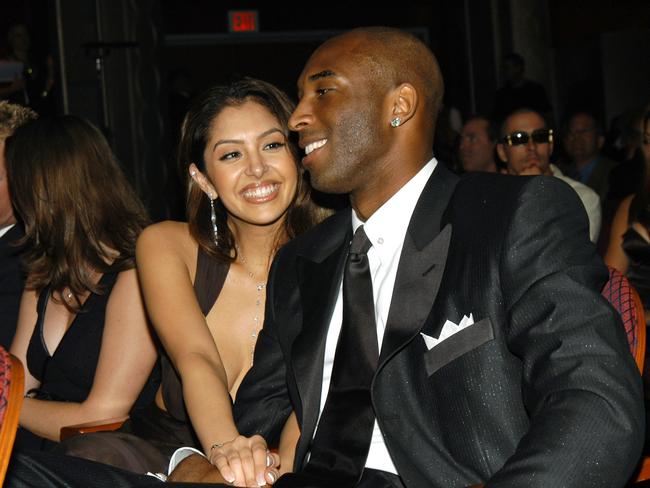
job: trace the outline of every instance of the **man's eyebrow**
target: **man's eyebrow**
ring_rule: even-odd
[[[315,81],[322,78],[332,77],[337,76],[333,71],[329,70],[323,70],[308,77],[308,81]]]

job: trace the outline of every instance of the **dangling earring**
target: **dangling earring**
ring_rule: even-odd
[[[211,220],[214,236],[214,241],[216,246],[218,247],[218,230],[216,218],[216,213],[214,204],[214,200],[212,196],[212,195],[211,191],[208,195],[208,196],[210,200],[211,214]]]
[[[394,128],[398,127],[401,123],[401,119],[400,117],[396,117],[391,120],[390,125]]]

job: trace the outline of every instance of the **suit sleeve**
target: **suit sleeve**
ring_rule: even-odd
[[[258,434],[265,438],[269,446],[277,446],[281,431],[291,411],[291,407],[286,380],[286,368],[283,354],[278,337],[276,321],[274,291],[280,284],[277,276],[282,275],[279,252],[269,272],[265,310],[264,325],[258,336],[254,354],[254,363],[242,382],[238,390],[233,410],[234,418],[240,434],[247,436]]]
[[[640,455],[643,442],[644,418],[641,378],[629,350],[619,315],[599,293],[607,277],[606,269],[588,238],[588,223],[577,196],[567,185],[552,178],[537,177],[531,179],[522,190],[508,230],[500,266],[501,280],[507,307],[507,338],[509,350],[523,362],[522,395],[530,420],[530,426],[514,453],[485,485],[491,488],[520,487],[622,487],[631,475]]]

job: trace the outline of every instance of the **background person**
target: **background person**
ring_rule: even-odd
[[[599,196],[602,202],[606,199],[609,189],[610,171],[619,164],[601,154],[601,149],[605,141],[603,128],[595,116],[587,112],[577,112],[568,117],[562,139],[565,151],[568,157],[568,161],[564,163],[565,172],[572,178],[592,188]]]
[[[650,322],[650,169],[650,107],[648,107],[641,120],[640,127],[642,137],[640,149],[645,163],[644,179],[638,191],[623,200],[617,210],[612,223],[611,235],[605,259],[606,264],[619,270],[627,276],[631,284],[638,292],[646,311],[646,323]],[[650,384],[647,365],[644,372],[644,390],[646,410],[646,453],[650,448],[650,408]],[[646,366],[648,363],[648,353],[646,349]]]
[[[650,111],[646,111],[640,124],[642,136],[641,151],[645,164],[645,175],[643,184],[636,193],[625,198],[618,207],[612,225],[610,242],[604,259],[607,264],[616,268],[627,276],[634,288],[638,291],[650,318],[650,185],[650,120]]]
[[[503,68],[504,85],[495,92],[492,119],[498,123],[502,123],[509,114],[519,109],[530,108],[544,115],[547,119],[551,121],[551,108],[546,91],[541,84],[525,77],[525,59],[520,55],[513,52],[503,57]]]
[[[36,114],[28,108],[5,101],[0,101],[0,345],[8,351],[15,334],[21,295],[23,291],[25,278],[20,261],[21,248],[16,245],[18,240],[24,236],[23,224],[17,221],[10,198],[6,172],[5,157],[5,139],[13,134],[14,130],[28,121],[36,118]]]
[[[497,150],[500,158],[506,165],[508,174],[519,175],[542,175],[553,176],[560,179],[571,186],[580,198],[589,219],[589,236],[592,242],[597,242],[601,225],[601,205],[598,196],[592,189],[581,183],[565,176],[558,167],[550,163],[550,157],[553,151],[553,132],[549,130],[543,117],[538,113],[529,109],[520,109],[507,117],[503,123],[501,132],[502,138],[497,146]]]
[[[10,82],[0,85],[0,97],[31,108],[41,115],[53,114],[55,109],[52,93],[55,84],[54,73],[54,60],[51,54],[38,53],[34,48],[29,30],[25,24],[18,23],[10,26],[7,33],[7,43],[8,47],[7,60],[22,64],[22,74]]]
[[[145,211],[119,167],[105,139],[97,129],[85,120],[72,116],[62,116],[49,119],[43,118],[21,126],[6,142],[6,163],[12,201],[25,226],[23,263],[28,274],[21,302],[17,331],[10,349],[26,366],[25,389],[27,394],[20,414],[20,426],[45,440],[40,447],[51,448],[53,441],[59,441],[60,427],[128,415],[140,397],[143,403],[151,399],[154,389],[145,387],[157,357],[144,309],[135,268],[135,241],[148,221]]]
[[[462,170],[466,172],[481,171],[497,173],[498,169],[495,155],[495,151],[498,134],[489,119],[479,116],[475,116],[470,118],[464,123],[460,133],[459,158]]]

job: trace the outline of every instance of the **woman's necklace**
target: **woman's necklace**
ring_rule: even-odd
[[[237,255],[244,269],[255,285],[256,290],[255,309],[255,314],[253,320],[251,336],[251,344],[250,348],[251,366],[253,365],[254,351],[259,331],[261,329],[260,318],[260,313],[262,301],[262,292],[265,290],[266,282],[259,282],[255,277],[254,273],[246,268],[247,261],[241,252],[238,246],[236,246],[237,251]]]

